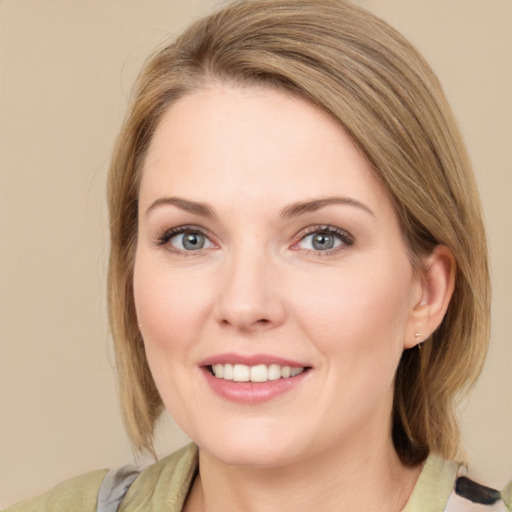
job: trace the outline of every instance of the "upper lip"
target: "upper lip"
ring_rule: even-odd
[[[257,354],[245,355],[233,353],[225,353],[211,356],[202,361],[198,366],[212,366],[216,364],[240,364],[248,366],[254,366],[263,364],[266,365],[276,364],[282,366],[299,367],[307,367],[311,366],[301,362],[269,354]]]

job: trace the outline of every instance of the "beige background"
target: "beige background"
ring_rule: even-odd
[[[0,377],[0,504],[4,506],[45,490],[65,478],[88,470],[131,463],[132,456],[119,416],[106,319],[104,298],[107,240],[104,186],[110,151],[124,112],[131,83],[150,49],[216,3],[212,0],[0,0]],[[510,341],[512,304],[512,149],[512,0],[359,0],[361,4],[391,22],[417,45],[438,73],[455,110],[475,164],[489,229],[495,290],[493,339],[487,365],[475,392],[462,411],[465,443],[476,474],[497,486],[512,478],[512,345]],[[167,418],[159,431],[159,453],[165,453],[185,442],[185,438]]]

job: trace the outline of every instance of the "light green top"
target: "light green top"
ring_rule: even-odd
[[[62,483],[47,493],[41,496],[23,501],[8,508],[6,512],[75,512],[96,512],[97,493],[103,479],[108,470],[101,470],[82,475],[66,481]]]
[[[187,446],[141,471],[129,489],[119,508],[119,512],[181,512],[188,493],[197,473],[198,463],[198,449],[193,443]],[[61,484],[43,496],[27,500],[8,508],[5,512],[96,512],[98,490],[108,470],[100,470],[77,477]],[[460,465],[454,462],[444,460],[434,455],[430,455],[427,460],[406,506],[402,512],[444,512],[450,498]],[[510,496],[512,489],[512,482],[504,490],[502,494],[507,510],[511,511]]]
[[[445,510],[448,501],[454,485],[460,465],[452,461],[447,461],[435,455],[430,455],[427,459],[421,473],[410,497],[405,507],[402,512],[441,512]]]

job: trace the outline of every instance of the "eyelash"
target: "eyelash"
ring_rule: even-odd
[[[195,234],[204,236],[206,238],[211,242],[211,237],[204,229],[197,226],[189,225],[179,226],[166,231],[160,236],[157,237],[155,245],[160,246],[164,246],[169,243],[172,238],[178,235],[186,233],[188,234],[195,235]],[[169,245],[169,250],[176,253],[184,254],[188,256],[196,254],[201,251],[199,250],[195,251],[183,251],[179,249],[173,247]]]
[[[307,228],[297,235],[296,240],[292,245],[292,249],[309,236],[313,234],[324,234],[336,237],[342,243],[338,246],[324,251],[311,249],[303,249],[309,254],[313,254],[317,256],[326,256],[337,252],[354,244],[354,239],[351,234],[346,231],[331,225],[315,225]],[[196,234],[204,236],[211,242],[211,237],[206,230],[201,227],[190,225],[176,227],[166,231],[156,239],[155,245],[160,247],[168,244],[172,238],[180,234],[188,233],[192,235]],[[188,256],[196,255],[202,250],[192,251],[184,251],[170,246],[168,250]]]
[[[296,246],[303,241],[309,236],[313,234],[321,234],[335,236],[341,243],[340,245],[331,249],[323,250],[305,249],[303,250],[310,254],[321,257],[324,256],[328,256],[342,250],[346,249],[354,244],[354,239],[352,235],[346,231],[331,225],[317,225],[306,228],[297,236],[298,240],[293,244],[292,248]]]

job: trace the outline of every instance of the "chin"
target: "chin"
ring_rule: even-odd
[[[230,446],[225,446],[220,451],[217,446],[210,450],[206,447],[201,449],[205,450],[212,456],[224,464],[236,467],[255,468],[260,468],[264,469],[282,467],[292,463],[297,455],[290,450],[266,445],[261,446],[259,443],[255,443],[250,446],[239,447],[230,443]]]
[[[239,467],[266,468],[286,466],[298,458],[298,449],[304,450],[304,440],[295,439],[292,433],[283,431],[283,429],[275,428],[271,429],[259,428],[253,425],[250,429],[237,428],[235,433],[232,428],[227,432],[216,435],[209,435],[205,438],[201,437],[194,440],[202,450],[227,465]]]

